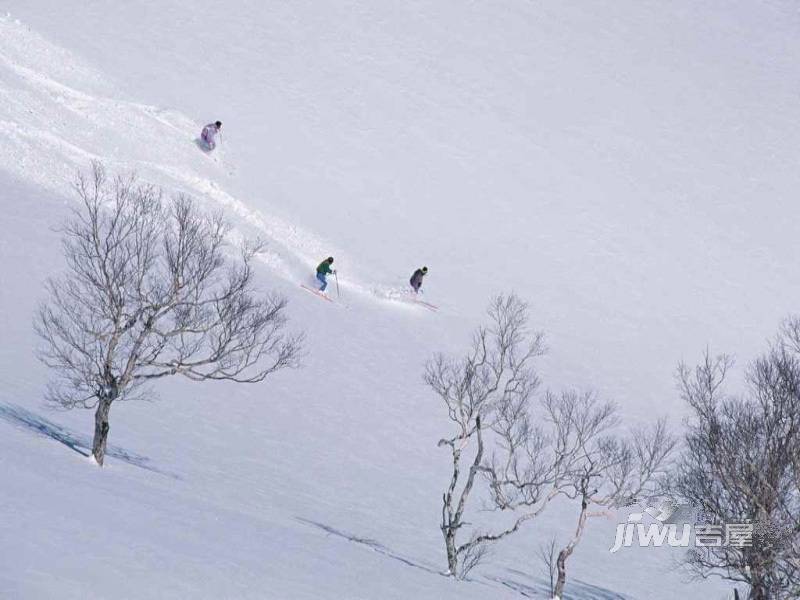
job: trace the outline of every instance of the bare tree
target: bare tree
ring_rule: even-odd
[[[602,430],[609,408],[597,406],[593,401],[583,401],[573,394],[548,395],[540,405],[533,406],[533,397],[540,381],[533,367],[533,360],[543,353],[543,335],[528,329],[527,306],[514,295],[496,297],[489,306],[490,326],[480,328],[474,335],[469,353],[460,359],[450,359],[438,354],[427,363],[424,380],[445,403],[450,421],[455,425],[455,435],[440,441],[439,446],[450,448],[452,471],[449,484],[443,495],[441,526],[448,562],[448,573],[455,577],[465,576],[463,556],[474,555],[476,547],[495,542],[517,531],[523,524],[539,515],[556,497],[569,493],[585,449]],[[489,532],[473,526],[466,542],[458,543],[458,536],[467,525],[464,514],[477,480],[485,482],[487,488],[480,493],[488,510],[509,512],[515,515],[505,528]]]
[[[442,497],[441,529],[445,543],[449,574],[460,578],[467,575],[458,563],[466,556],[475,556],[477,547],[502,538],[517,530],[526,517],[520,517],[507,529],[491,534],[474,531],[467,541],[459,544],[456,537],[467,524],[464,520],[464,513],[479,474],[486,473],[484,435],[498,424],[498,415],[505,413],[511,427],[528,427],[528,422],[519,423],[530,397],[540,382],[532,367],[532,360],[543,352],[542,334],[527,331],[527,306],[514,296],[496,296],[488,310],[491,325],[477,329],[469,352],[464,358],[452,359],[438,354],[425,365],[424,382],[444,401],[450,421],[455,425],[455,435],[439,441],[439,446],[450,448],[452,471],[449,484]],[[495,504],[495,508],[514,508],[514,502],[502,500],[502,505]],[[466,457],[465,452],[470,444],[474,447],[470,458]],[[512,414],[511,406],[519,407],[516,416]],[[472,560],[464,566],[475,567],[476,561]],[[527,430],[518,434],[524,438],[528,439]]]
[[[540,382],[532,361],[543,353],[543,334],[529,331],[527,306],[513,295],[494,298],[488,310],[489,325],[476,330],[468,355],[455,359],[436,354],[426,365],[424,380],[445,404],[450,421],[455,425],[455,435],[439,441],[439,445],[450,449],[452,471],[449,484],[443,495],[441,523],[450,575],[461,578],[475,565],[476,548],[497,541],[517,531],[526,522],[538,516],[557,497],[564,496],[582,501],[576,532],[556,557],[553,544],[549,565],[554,581],[552,585],[554,595],[561,596],[566,580],[566,562],[581,539],[588,518],[612,506],[639,494],[660,470],[674,445],[661,421],[651,431],[625,436],[611,432],[619,423],[613,403],[598,401],[593,393],[547,393],[539,404],[532,401]],[[478,481],[484,481],[487,487],[477,495],[485,497],[484,509],[510,512],[515,515],[506,527],[489,533],[465,521],[465,511]],[[464,543],[457,540],[467,527],[472,532]]]
[[[570,392],[559,397],[549,396],[546,403],[557,434],[558,445],[574,449],[565,454],[571,458],[566,466],[568,484],[563,487],[563,494],[581,503],[575,530],[565,546],[559,550],[555,563],[557,576],[552,597],[562,598],[566,581],[566,563],[582,539],[589,519],[607,515],[610,508],[626,504],[638,495],[652,491],[647,489],[655,478],[664,474],[667,458],[675,446],[675,441],[667,432],[665,422],[660,420],[649,430],[637,431],[625,436],[613,431],[619,422],[614,404],[599,402],[593,394],[578,394]]]
[[[548,593],[550,598],[555,597],[555,586],[557,578],[557,568],[556,564],[557,554],[557,541],[554,535],[548,543],[548,544],[539,546],[538,557],[545,569],[548,576]]]
[[[258,244],[245,245],[232,255],[226,249],[227,226],[220,215],[204,215],[190,198],[180,195],[166,202],[159,188],[138,182],[134,177],[108,179],[101,165],[95,163],[90,177],[78,176],[75,188],[82,202],[64,228],[63,246],[69,274],[47,280],[48,300],[40,306],[34,327],[44,341],[41,360],[55,371],[56,379],[49,387],[48,398],[67,408],[95,408],[95,426],[92,453],[98,464],[103,465],[109,428],[109,413],[112,403],[141,395],[145,383],[177,373],[195,381],[224,380],[252,383],[261,381],[271,373],[297,363],[302,337],[285,334],[284,299],[276,296],[256,297],[251,260],[260,249]]]
[[[750,600],[783,600],[800,596],[800,565],[797,560],[800,543],[800,471],[798,467],[800,426],[800,320],[788,321],[770,350],[753,362],[747,370],[748,390],[740,397],[728,395],[723,388],[733,361],[724,356],[713,358],[707,353],[702,363],[693,369],[681,364],[679,375],[682,396],[692,409],[684,451],[672,484],[674,491],[702,510],[709,524],[753,523],[754,533],[750,543],[695,548],[688,556],[687,565],[699,577],[714,575],[748,585]]]

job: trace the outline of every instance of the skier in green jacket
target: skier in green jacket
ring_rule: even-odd
[[[334,257],[328,257],[327,259],[321,262],[318,266],[316,270],[316,277],[319,282],[320,280],[321,286],[319,289],[320,292],[324,292],[326,290],[327,284],[326,276],[330,273],[337,273],[331,267],[334,261]]]

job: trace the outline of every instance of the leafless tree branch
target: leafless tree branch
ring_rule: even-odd
[[[787,320],[775,341],[766,353],[751,363],[747,371],[748,390],[739,398],[723,392],[731,360],[726,357],[712,358],[707,351],[702,363],[693,369],[681,364],[678,374],[682,396],[692,410],[682,456],[670,485],[676,493],[702,509],[706,519],[713,523],[754,523],[755,531],[752,546],[730,546],[697,548],[688,555],[687,567],[700,578],[713,575],[748,585],[751,600],[796,598],[800,592],[800,492],[798,461],[800,451],[800,319]]]
[[[47,281],[48,300],[40,306],[34,327],[44,342],[40,357],[56,376],[49,389],[49,399],[65,407],[97,408],[93,456],[102,465],[108,430],[108,413],[112,402],[137,397],[144,383],[177,373],[195,381],[220,380],[256,383],[278,370],[297,365],[302,337],[285,334],[285,300],[277,296],[257,297],[254,287],[252,261],[260,246],[244,245],[234,259],[226,243],[228,228],[220,214],[203,214],[191,199],[181,194],[166,202],[160,189],[140,182],[133,176],[108,179],[102,165],[94,164],[90,176],[80,175],[74,187],[81,202],[63,230],[63,247],[69,274]]]

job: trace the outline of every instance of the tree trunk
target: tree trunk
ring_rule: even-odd
[[[566,580],[566,561],[568,557],[567,549],[562,549],[559,553],[556,561],[557,571],[557,579],[554,591],[554,598],[562,598]]]
[[[93,456],[98,465],[103,466],[106,449],[109,426],[109,413],[112,402],[117,396],[116,392],[111,392],[100,396],[95,414],[95,426],[92,450]]]
[[[468,496],[471,492],[483,455],[483,444],[481,432],[481,418],[479,414],[475,420],[475,428],[474,432],[477,438],[478,448],[464,487],[461,492],[456,509],[453,512],[453,494],[460,476],[460,461],[461,451],[472,434],[462,437],[463,445],[457,448],[454,441],[451,445],[453,460],[453,472],[450,485],[447,491],[443,496],[442,521],[441,529],[445,540],[447,554],[449,575],[458,578],[457,568],[458,564],[458,553],[455,539],[457,531],[462,524],[462,517]]]
[[[751,588],[748,596],[750,600],[770,600],[771,596],[764,572],[759,568],[750,567],[750,584]]]
[[[749,596],[750,600],[768,600],[769,596],[761,583],[756,583],[751,589]]]
[[[557,577],[554,596],[557,598],[563,598],[563,593],[566,581],[566,562],[581,539],[585,528],[587,517],[588,497],[584,487],[581,505],[581,509],[575,534],[566,547],[559,552],[556,562],[558,576]]]
[[[442,528],[445,541],[449,574],[453,577],[457,577],[457,570],[458,566],[457,551],[455,540],[455,531],[449,527],[444,527]]]

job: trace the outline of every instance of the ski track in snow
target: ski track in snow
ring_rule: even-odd
[[[135,172],[142,178],[170,190],[187,193],[201,201],[207,208],[222,207],[232,219],[234,241],[255,236],[267,242],[267,250],[258,257],[277,274],[291,282],[300,281],[315,267],[321,256],[334,254],[353,266],[356,262],[333,244],[280,218],[256,210],[224,189],[223,183],[231,177],[228,152],[224,140],[214,155],[204,155],[195,142],[202,124],[175,110],[115,99],[113,85],[64,49],[54,45],[8,15],[0,18],[0,100],[5,108],[0,124],[6,136],[0,150],[0,168],[62,195],[69,195],[68,186],[79,170],[85,170],[92,161],[101,161],[111,173]],[[360,295],[390,301],[396,300],[396,290],[368,285],[349,275],[341,284],[342,288]]]

